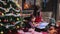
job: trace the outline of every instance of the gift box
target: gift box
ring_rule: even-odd
[[[44,34],[49,34],[46,32],[41,32]]]

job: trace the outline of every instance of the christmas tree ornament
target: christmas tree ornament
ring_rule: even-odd
[[[4,13],[2,13],[2,16],[4,16]]]
[[[21,27],[20,26],[16,26],[17,29]]]
[[[0,15],[2,15],[2,12],[0,12]]]
[[[0,24],[0,26],[3,26],[3,24]]]
[[[3,22],[7,22],[7,20],[5,18]]]
[[[16,19],[19,20],[19,18]]]
[[[4,34],[3,30],[2,32],[1,30],[0,34]]]

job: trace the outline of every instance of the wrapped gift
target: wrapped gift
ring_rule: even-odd
[[[49,34],[46,32],[41,32],[44,34]]]

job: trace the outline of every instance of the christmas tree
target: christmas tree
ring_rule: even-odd
[[[22,23],[23,19],[24,18],[20,16],[20,11],[21,11],[19,7],[19,6],[16,1],[12,0],[0,0],[0,34],[8,34],[6,32],[13,30],[16,30],[20,28],[21,26],[22,28],[22,24],[24,23]]]

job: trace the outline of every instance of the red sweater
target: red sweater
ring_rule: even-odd
[[[42,17],[40,16],[38,17],[36,17],[35,22],[39,23],[40,22],[41,22]]]

